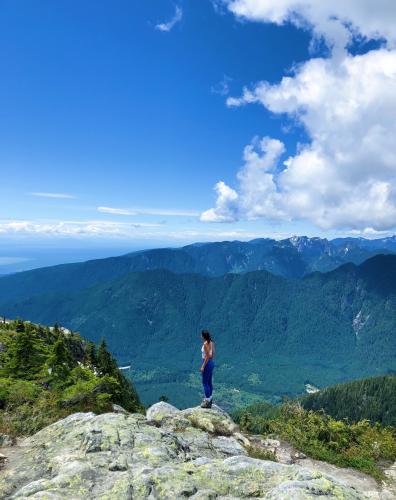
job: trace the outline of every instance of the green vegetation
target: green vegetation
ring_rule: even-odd
[[[277,437],[285,439],[299,450],[311,457],[331,463],[341,467],[352,467],[369,474],[379,480],[385,478],[378,464],[387,461],[394,461],[396,457],[396,450],[395,427],[384,427],[377,423],[373,425],[367,420],[361,420],[350,425],[346,420],[337,420],[323,413],[305,409],[297,402],[287,402],[278,407],[274,407],[267,403],[256,404],[234,413],[234,417],[244,431],[257,434],[258,433],[271,437]]]
[[[276,455],[273,451],[264,449],[261,447],[253,445],[250,445],[245,447],[249,457],[258,459],[263,460],[277,461],[276,459]]]
[[[251,433],[256,434],[267,434],[271,432],[270,422],[272,422],[280,416],[280,410],[281,406],[270,404],[270,403],[261,401],[248,406],[248,407],[236,409],[232,414],[234,419],[242,428]]]
[[[308,395],[301,398],[301,403],[304,408],[310,410],[322,410],[327,414],[337,419],[347,419],[352,422],[356,422],[365,419],[373,423],[378,422],[384,425],[391,425],[396,427],[396,375],[386,375],[388,376],[374,377],[337,385],[326,388],[317,393]]]
[[[105,336],[110,350],[120,365],[131,365],[130,373],[144,404],[153,404],[164,393],[175,406],[190,406],[199,401],[202,393],[199,370],[200,356],[200,330],[205,327],[212,333],[217,346],[216,368],[214,373],[215,397],[220,404],[228,408],[251,403],[259,399],[280,402],[284,396],[294,397],[303,393],[307,382],[319,387],[323,387],[356,379],[396,372],[396,261],[395,255],[373,257],[358,267],[351,263],[326,274],[315,273],[303,279],[287,279],[262,271],[211,278],[195,274],[174,274],[164,269],[127,274],[115,280],[108,280],[80,290],[37,294],[19,301],[10,298],[8,303],[1,302],[1,295],[7,288],[5,280],[0,279],[0,312],[8,317],[22,316],[41,324],[52,324],[56,321],[97,343]],[[18,283],[23,291],[22,273],[18,273]]]
[[[99,413],[111,410],[112,403],[120,404],[129,411],[143,411],[136,392],[131,384],[120,372],[113,357],[109,353],[103,340],[97,352],[95,345],[82,339],[78,334],[64,331],[56,325],[52,328],[44,327],[19,320],[8,323],[0,323],[0,432],[12,435],[28,435],[57,420],[77,411],[92,411]]]

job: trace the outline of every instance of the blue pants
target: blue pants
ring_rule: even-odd
[[[205,396],[207,399],[211,398],[213,390],[212,380],[213,370],[215,365],[213,360],[209,359],[202,373],[202,382],[204,390]]]

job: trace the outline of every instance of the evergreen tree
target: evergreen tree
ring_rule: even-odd
[[[17,323],[16,334],[14,339],[7,349],[5,359],[2,370],[5,375],[15,378],[20,378],[33,379],[41,371],[44,361],[44,351],[41,340],[35,335],[33,330],[26,328],[21,329],[21,323]]]
[[[74,362],[68,348],[63,334],[59,334],[58,338],[54,344],[52,348],[52,352],[49,357],[47,363],[50,376],[55,382],[60,383],[65,382],[70,374],[70,372],[73,367]]]
[[[78,411],[93,411],[97,413],[111,410],[111,403],[119,404],[129,411],[144,411],[134,388],[118,369],[115,361],[107,350],[105,343],[101,346],[101,367],[99,371],[95,345],[76,334],[64,334],[61,329],[48,328],[19,320],[3,324],[0,317],[0,338],[2,346],[0,352],[0,427],[8,430],[10,434],[30,434],[68,414]],[[79,361],[84,361],[79,367]]]
[[[85,362],[88,366],[92,368],[97,367],[98,363],[98,360],[96,346],[93,342],[87,342],[86,346],[85,355]]]
[[[100,375],[108,375],[116,379],[120,387],[120,395],[115,402],[120,404],[126,409],[132,411],[138,410],[142,407],[137,393],[131,382],[127,379],[124,376],[118,368],[117,364],[112,355],[108,352],[106,343],[104,339],[102,339],[98,348],[97,363],[97,367]]]
[[[117,377],[118,373],[118,368],[116,363],[112,355],[108,352],[106,343],[104,339],[102,339],[99,346],[98,350],[97,359],[97,366],[98,370],[101,375],[108,375]]]

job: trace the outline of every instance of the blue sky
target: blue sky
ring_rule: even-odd
[[[292,190],[301,198],[308,195],[313,204],[316,194],[303,192],[288,178],[277,180],[277,175],[286,168],[282,162],[291,156],[298,162],[301,145],[315,141],[313,128],[320,119],[316,108],[307,108],[312,120],[306,124],[302,105],[292,110],[279,97],[281,79],[288,75],[297,86],[296,68],[315,59],[334,61],[336,56],[329,53],[329,38],[321,32],[314,50],[315,28],[296,26],[286,18],[276,22],[248,6],[250,15],[237,10],[233,1],[190,0],[98,1],[4,0],[0,8],[0,56],[2,75],[0,82],[0,166],[2,174],[0,210],[0,240],[6,249],[7,245],[100,246],[132,248],[208,240],[243,239],[258,236],[283,236],[306,233],[332,237],[341,234],[365,232],[369,235],[392,231],[393,212],[387,220],[358,220],[357,216],[326,218],[327,205],[311,218],[312,205],[300,206],[294,198],[285,200],[284,192]],[[264,169],[274,174],[274,192],[253,192],[237,174],[243,167],[251,185],[260,183],[252,169],[251,159],[242,159],[244,149],[255,138],[269,137],[283,144],[280,154],[274,153],[273,165]],[[237,195],[237,201],[217,198],[213,187],[221,180]],[[368,53],[371,47],[360,42],[349,47],[348,51]],[[257,84],[263,81],[274,88],[273,94],[263,96]],[[271,209],[255,205],[249,205],[252,199],[271,200]],[[257,142],[258,158],[265,159],[270,153]],[[352,22],[359,13],[347,13]],[[242,94],[244,86],[249,89],[250,97]],[[366,42],[370,39],[360,23]],[[201,216],[212,207],[212,212],[206,217]],[[281,193],[282,200],[271,199]],[[237,7],[244,9],[244,0]],[[390,36],[384,27],[383,36]]]

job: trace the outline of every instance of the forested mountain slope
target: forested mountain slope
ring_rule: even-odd
[[[132,364],[131,373],[144,402],[150,403],[163,393],[179,405],[191,404],[200,397],[199,368],[200,329],[206,327],[212,332],[217,343],[218,354],[216,376],[217,397],[230,404],[239,404],[256,397],[278,400],[284,394],[294,395],[304,391],[304,383],[309,382],[321,387],[355,378],[387,373],[396,369],[396,255],[373,257],[359,266],[348,264],[326,274],[314,273],[301,280],[290,280],[262,271],[211,278],[195,274],[176,274],[163,270],[133,273],[80,290],[38,295],[19,301],[1,299],[0,312],[10,317],[21,316],[40,323],[50,324],[56,321],[96,341],[105,336],[112,351],[121,363]]]
[[[338,419],[346,419],[352,422],[366,419],[373,423],[378,422],[384,425],[389,425],[396,426],[396,375],[382,376],[369,378],[336,385],[325,388],[314,394],[310,394],[302,398],[301,402],[305,409],[318,411],[322,410],[327,414]]]
[[[166,269],[175,273],[196,273],[208,276],[220,276],[227,273],[237,273],[266,270],[276,275],[292,278],[299,278],[314,271],[327,272],[347,262],[358,264],[378,253],[396,253],[396,238],[389,238],[371,241],[360,238],[330,241],[326,239],[301,237],[294,237],[284,240],[258,239],[247,242],[232,241],[216,243],[194,244],[179,248],[164,248],[130,253],[123,256],[92,260],[85,262],[47,267],[0,277],[0,301],[7,299],[18,301],[38,294],[78,290],[113,279],[122,277],[131,272],[139,272],[158,269]]]
[[[107,351],[105,343],[101,342],[99,348],[84,339],[79,334],[57,327],[46,327],[19,320],[0,322],[0,436],[8,435],[12,437],[32,434],[47,425],[74,412],[92,411],[99,413],[112,411],[112,403],[121,404],[130,411],[142,411],[143,409],[135,389],[119,370],[111,354]]]

